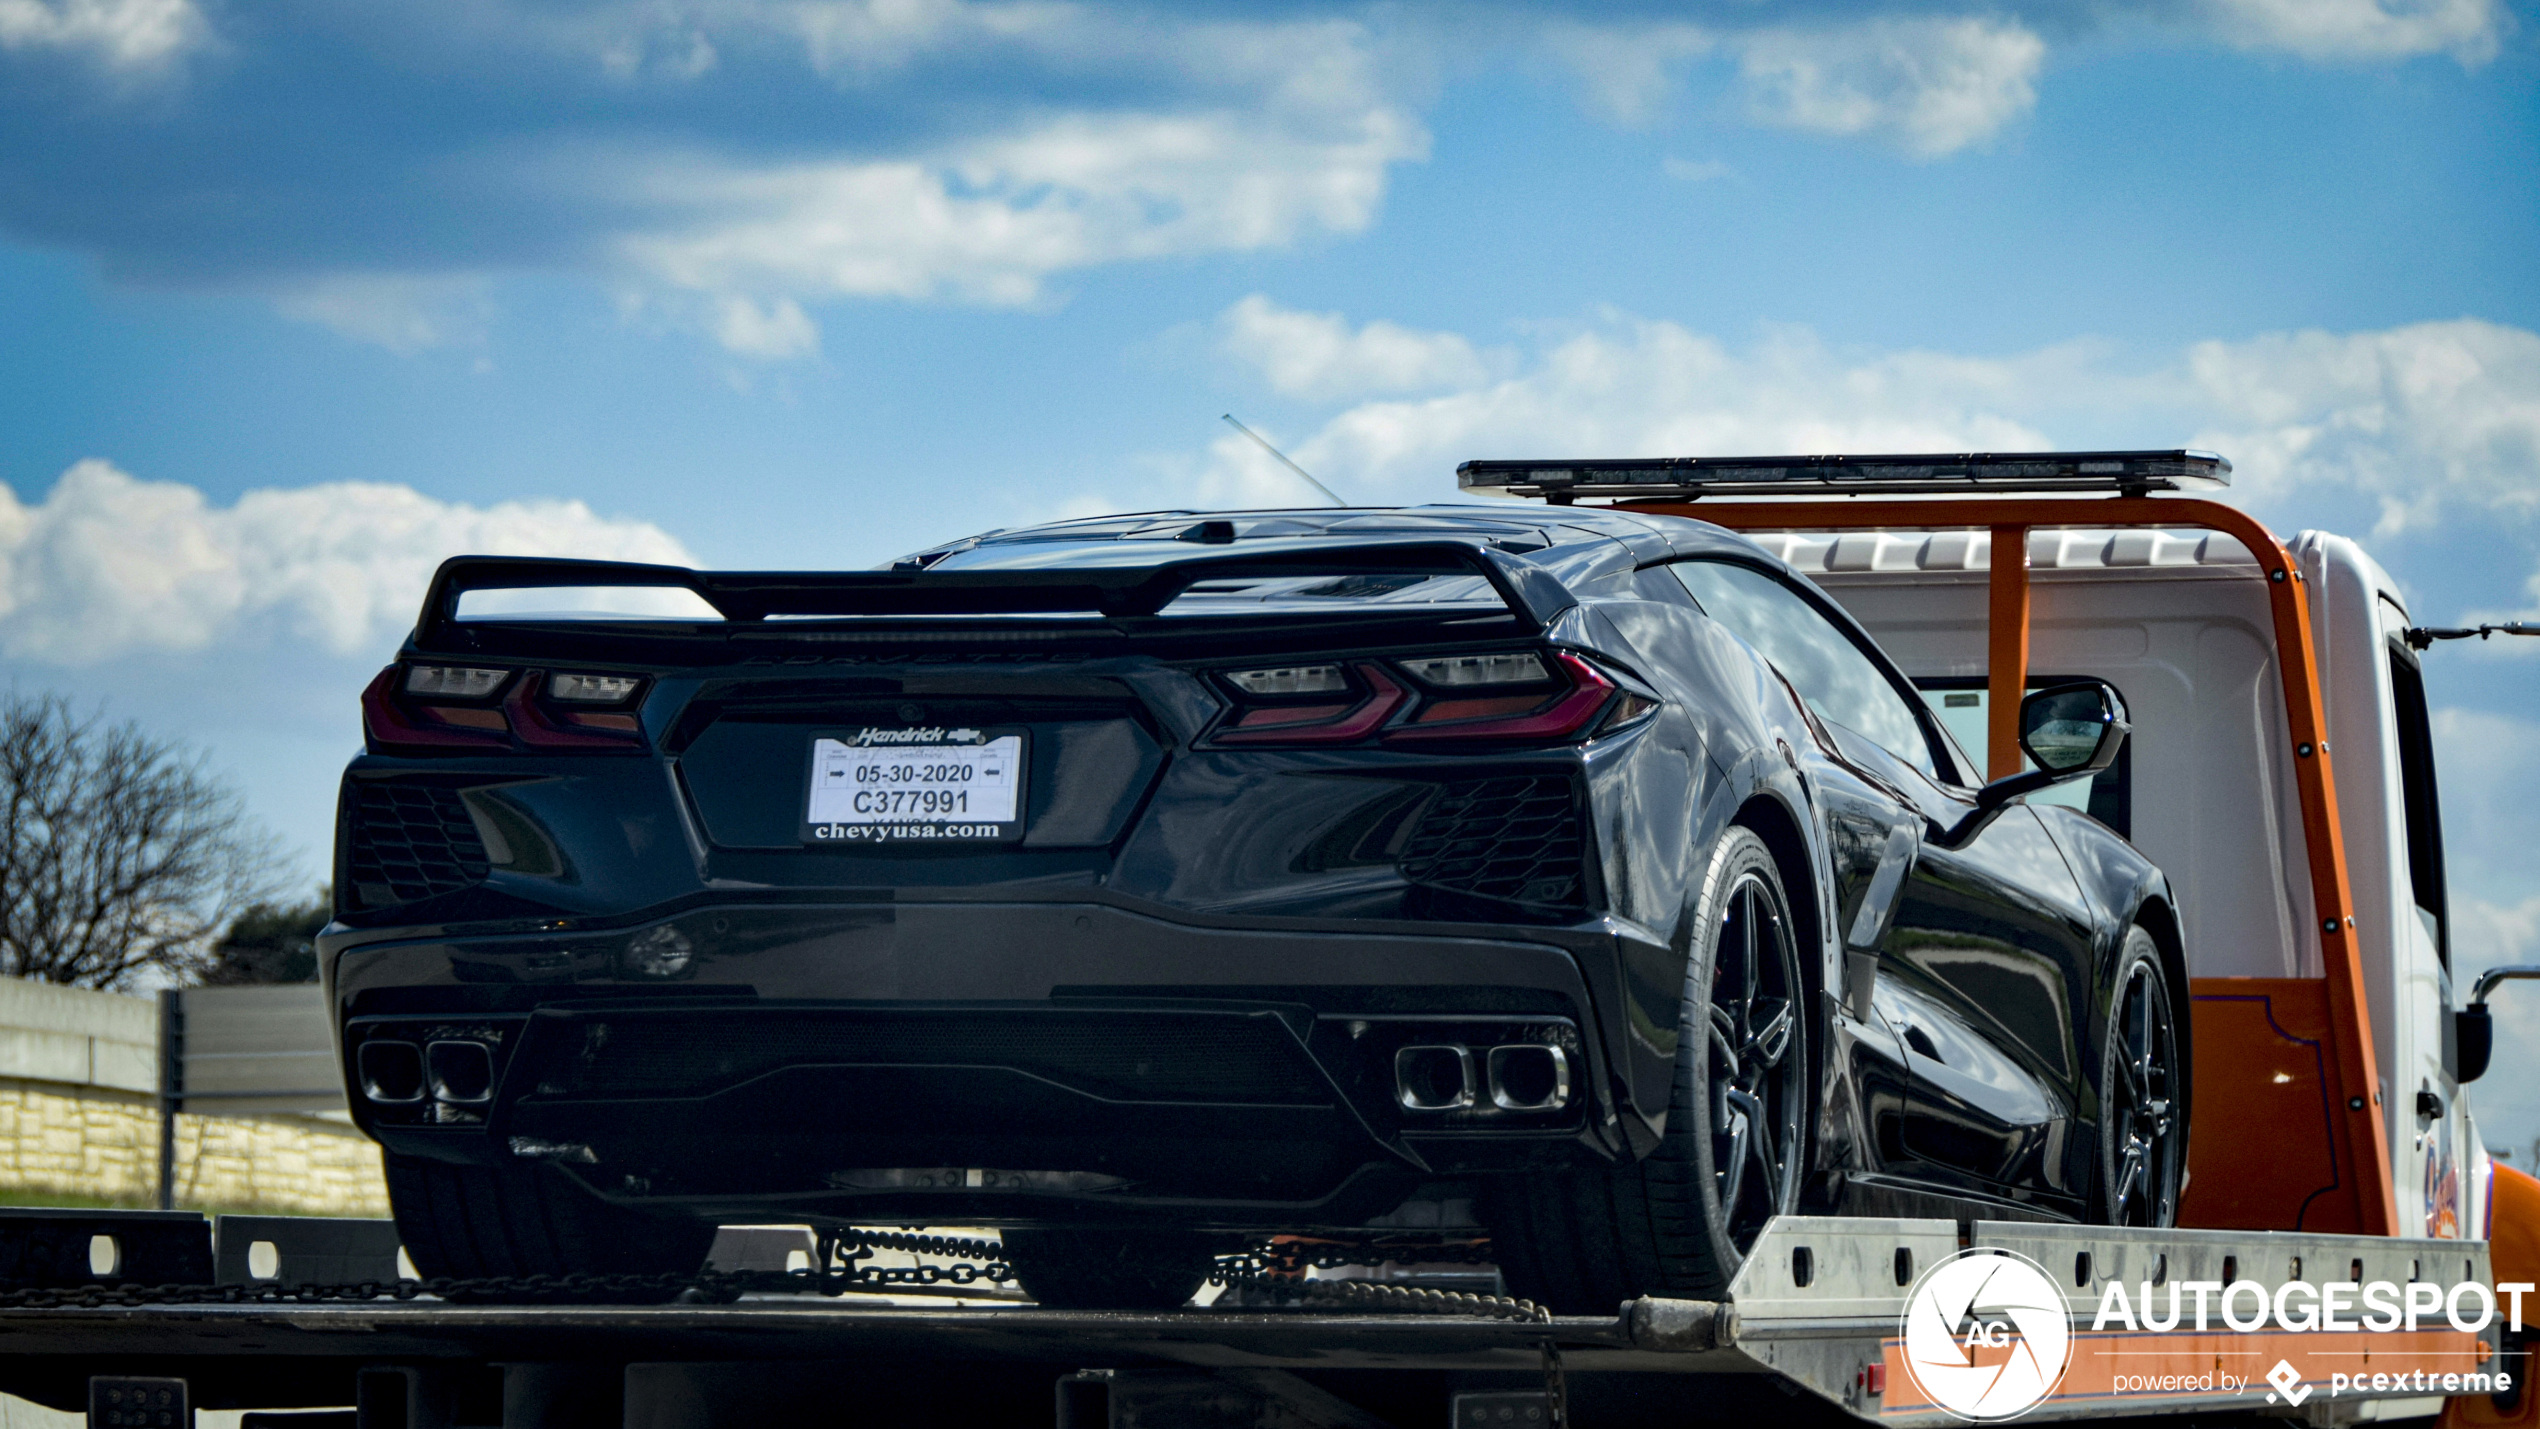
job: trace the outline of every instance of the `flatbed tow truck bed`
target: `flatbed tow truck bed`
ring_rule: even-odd
[[[487,1305],[395,1300],[0,1309],[0,1391],[66,1410],[131,1381],[181,1381],[191,1407],[282,1411],[358,1405],[329,1419],[254,1415],[249,1429],[457,1429],[462,1426],[700,1429],[775,1423],[1057,1423],[1064,1429],[1226,1425],[1418,1426],[1499,1424],[1880,1423],[1913,1426],[1961,1422],[1917,1392],[1901,1330],[1910,1286],[1930,1267],[1968,1248],[2008,1251],[2058,1274],[2075,1331],[2059,1387],[2020,1417],[2044,1421],[2170,1414],[2289,1415],[2317,1425],[2438,1413],[2440,1376],[2502,1369],[2500,1323],[2470,1334],[2435,1316],[2411,1330],[2302,1330],[2276,1318],[2260,1328],[2095,1329],[2110,1286],[2253,1282],[2269,1292],[2301,1278],[2448,1284],[2489,1279],[2484,1244],[2365,1236],[1792,1217],[1771,1224],[1724,1302],[1638,1299],[1609,1317],[1516,1318],[1501,1301],[1496,1314],[1336,1310],[1316,1305],[1104,1314],[926,1296],[747,1296],[734,1304],[641,1306]],[[2331,1390],[2328,1369],[2271,1385],[2268,1370],[2287,1355],[2311,1366],[2350,1364],[2365,1384]]]

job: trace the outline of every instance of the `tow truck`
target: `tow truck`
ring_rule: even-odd
[[[1766,1228],[1721,1301],[1633,1300],[1609,1317],[1552,1317],[1506,1298],[1425,1288],[1414,1266],[1230,1277],[1228,1292],[1171,1314],[1074,1313],[1035,1307],[968,1260],[944,1273],[931,1261],[995,1248],[902,1234],[727,1228],[700,1283],[672,1305],[553,1304],[559,1287],[429,1286],[398,1278],[392,1225],[146,1212],[0,1212],[0,1391],[107,1425],[189,1425],[196,1409],[243,1409],[242,1429],[455,1429],[459,1426],[706,1426],[798,1422],[1341,1426],[1682,1424],[1710,1419],[1939,1425],[1985,1418],[2273,1417],[2324,1426],[2401,1418],[2480,1428],[2540,1424],[2540,1399],[2524,1383],[2540,1292],[2540,1182],[2489,1156],[2463,1094],[2490,1060],[2492,987],[2540,969],[2498,969],[2458,997],[2421,651],[2447,633],[2413,625],[2398,585],[2351,539],[2313,531],[2282,541],[2243,511],[2191,492],[2227,485],[2229,462],[2204,452],[2120,452],[1477,461],[1458,468],[1465,492],[1695,517],[1755,536],[1821,585],[1878,636],[1988,778],[2021,771],[2015,712],[2025,691],[2090,676],[2123,692],[2135,732],[2114,767],[2058,792],[2119,829],[2169,873],[2185,924],[2193,1035],[2193,1137],[2178,1227],[2142,1230],[2041,1221],[1781,1217]],[[2015,1256],[2053,1282],[2068,1334],[2051,1384],[2007,1415],[1965,1411],[1907,1321],[1919,1286],[1965,1255]],[[1980,1305],[1951,1314],[1940,1358],[1979,1372],[2003,1364],[2015,1338]]]

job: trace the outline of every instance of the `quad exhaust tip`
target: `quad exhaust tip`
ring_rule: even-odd
[[[1475,1109],[1486,1095],[1490,1107],[1507,1112],[1544,1112],[1562,1109],[1571,1097],[1571,1079],[1567,1055],[1561,1047],[1529,1043],[1494,1046],[1477,1057],[1474,1049],[1462,1044],[1423,1044],[1404,1046],[1395,1053],[1395,1067],[1398,1101],[1405,1110],[1428,1113]]]

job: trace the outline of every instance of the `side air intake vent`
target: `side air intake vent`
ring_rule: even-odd
[[[1443,784],[1411,833],[1400,860],[1401,873],[1409,882],[1455,893],[1541,906],[1577,906],[1582,896],[1580,823],[1571,781],[1559,776],[1518,776]]]
[[[487,850],[457,790],[442,785],[364,779],[349,783],[345,796],[351,807],[347,876],[360,907],[371,908],[406,903],[467,888],[487,878],[490,868]]]

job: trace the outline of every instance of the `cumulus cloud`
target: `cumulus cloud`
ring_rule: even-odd
[[[763,306],[744,296],[729,296],[721,302],[715,324],[715,337],[730,352],[771,362],[809,356],[819,351],[819,329],[791,298],[779,298]]]
[[[0,486],[0,655],[50,664],[84,665],[138,652],[191,650],[237,639],[259,626],[337,656],[358,653],[410,625],[433,567],[446,556],[464,553],[557,555],[679,563],[693,561],[679,541],[649,523],[599,516],[579,501],[507,502],[484,508],[441,501],[401,485],[344,483],[246,492],[232,507],[217,507],[187,484],[141,481],[100,459],[72,465],[43,500],[30,506]]]
[[[575,273],[676,317],[676,324],[760,361],[813,355],[821,303],[854,300],[1035,305],[1063,299],[1065,277],[1109,265],[1261,251],[1362,233],[1377,221],[1392,172],[1430,152],[1422,111],[1444,89],[1515,62],[1567,72],[1590,110],[1618,125],[1654,123],[1683,72],[1706,65],[1736,87],[1754,121],[1938,158],[1990,142],[2032,112],[2050,35],[2086,32],[2101,8],[2048,0],[1971,9],[1816,1],[1765,11],[1724,1],[1661,19],[1585,5],[1453,8],[1428,0],[1172,10],[1137,0],[477,0],[460,5],[388,7],[268,0],[254,29],[216,42],[241,60],[206,82],[109,114],[45,101],[42,86],[0,84],[0,215],[16,239],[90,257],[110,279],[254,291],[298,316],[403,353],[467,342],[488,321],[487,284],[509,273]],[[2508,23],[2501,0],[2162,0],[2155,23],[2315,59],[2388,60],[2424,53],[2487,54]],[[0,0],[0,57],[73,52],[124,74],[162,68],[215,42],[200,0]],[[1669,165],[1680,178],[1718,177],[1718,165]]]
[[[160,69],[210,40],[210,29],[192,0],[0,0],[0,51],[63,51],[83,55],[111,70],[129,73]]]
[[[2194,441],[2233,456],[2236,484],[2258,497],[2276,496],[2295,483],[2336,484],[2367,493],[2380,502],[2382,533],[2427,525],[2450,505],[2529,515],[2540,512],[2540,333],[2466,318],[2352,335],[2310,331],[2194,346],[2184,362],[2186,382],[2211,413]]]
[[[1917,158],[1937,158],[1985,141],[2034,108],[2036,80],[2047,52],[2043,39],[2016,21],[1968,18],[1881,19],[1833,30],[1772,29],[1739,40],[1740,72],[1749,89],[1751,112],[1763,122],[1829,135],[1886,137]]]
[[[2492,60],[2510,23],[2510,13],[2496,0],[2248,0],[2204,0],[2200,8],[2212,30],[2228,42],[2247,48],[2286,51],[2315,61],[2385,61],[2446,52],[2467,66]]]
[[[1250,296],[1229,307],[1216,321],[1219,348],[1239,364],[1260,374],[1274,390],[1287,395],[1319,399],[1475,385],[1489,374],[1483,359],[1468,340],[1455,333],[1419,331],[1377,319],[1352,330],[1340,313],[1308,313],[1281,307],[1261,295]]]
[[[2447,511],[2479,512],[2521,530],[2540,515],[2540,333],[2467,319],[2359,333],[2302,332],[2197,344],[2168,358],[2129,362],[2103,346],[2081,341],[1998,357],[1833,348],[1804,329],[1772,329],[1742,348],[1673,323],[1612,314],[1592,327],[1497,356],[1486,377],[1462,362],[1474,346],[1454,333],[1410,333],[1375,321],[1353,328],[1344,315],[1297,313],[1253,297],[1220,317],[1229,355],[1286,393],[1348,404],[1292,449],[1317,475],[1407,494],[1429,488],[1460,459],[1497,453],[1659,454],[1745,451],[2004,450],[2105,441],[2104,432],[2133,432],[2132,444],[2179,443],[2221,451],[2235,462],[2233,499],[2272,510],[2302,493],[2352,491],[2380,504],[2383,534],[2423,528]],[[1232,489],[1244,488],[1251,462],[1220,461]],[[1455,382],[1432,396],[1399,395]]]
[[[2047,444],[2038,429],[2010,415],[2019,394],[2077,369],[2081,355],[2060,348],[2005,362],[1922,352],[1858,353],[1832,348],[1804,330],[1777,330],[1742,351],[1674,323],[1621,317],[1549,345],[1512,375],[1426,398],[1369,400],[1350,406],[1294,450],[1306,468],[1357,493],[1414,499],[1433,493],[1459,460],[1476,456],[1560,453],[1615,455],[1745,451],[1930,450],[2017,450]],[[1232,443],[1218,444],[1212,491],[1270,501],[1294,500],[1294,493]]]
[[[375,344],[403,356],[429,349],[481,341],[494,312],[482,278],[383,274],[335,274],[282,284],[271,300],[283,316],[320,325],[356,340]]]
[[[1372,221],[1389,165],[1425,152],[1426,134],[1404,114],[1380,107],[1348,116],[1322,132],[1264,130],[1237,113],[1071,117],[925,159],[740,166],[703,158],[633,166],[627,185],[678,219],[624,241],[619,249],[632,265],[678,287],[710,291],[773,290],[819,297],[955,298],[1000,305],[1030,303],[1053,274],[1105,263],[1282,245],[1312,231],[1356,232]]]
[[[1611,22],[1599,25],[1557,22],[1546,27],[1544,39],[1551,52],[1571,70],[1590,109],[1621,126],[1638,127],[1652,122],[1675,88],[1677,71],[1688,61],[1711,53],[1720,43],[1717,32],[1698,26],[1680,23],[1634,24]]]
[[[2532,884],[2531,850],[2540,846],[2540,722],[2488,710],[2453,707],[2432,711],[2431,726],[2439,768],[2451,775],[2441,787],[2448,873],[2455,891],[2470,896],[2501,897]]]

